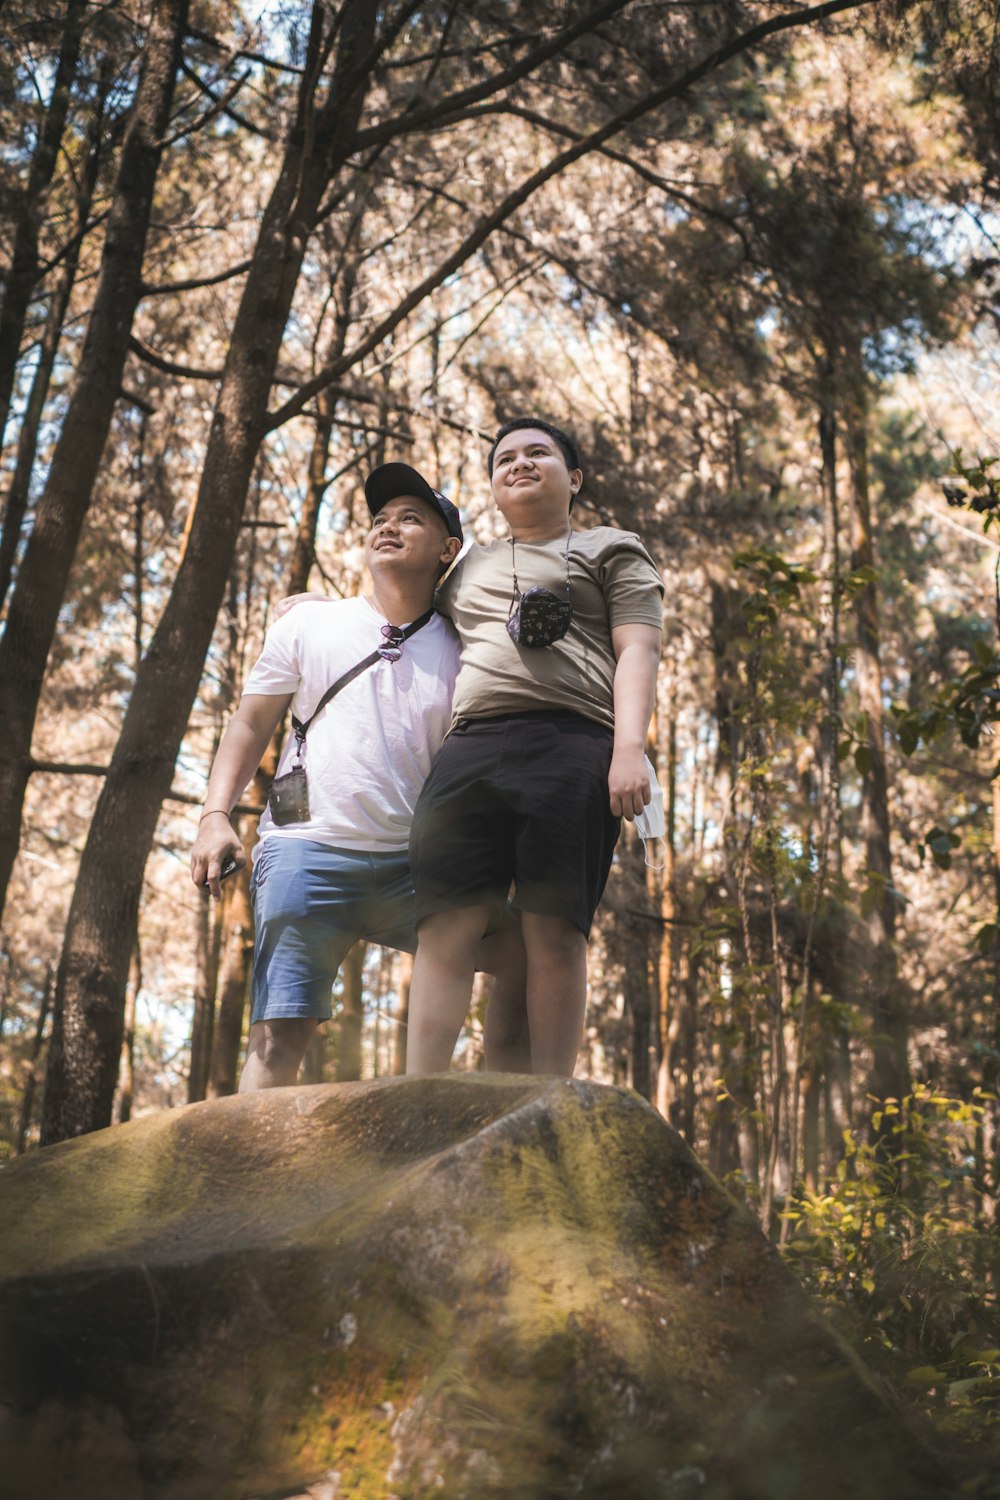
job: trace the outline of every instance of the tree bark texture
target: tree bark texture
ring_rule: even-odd
[[[392,1073],[396,1075],[404,1075],[406,1071],[407,1043],[410,988],[412,978],[413,964],[412,955],[402,954],[399,961],[399,981],[398,1002],[395,1014],[395,1031],[393,1043]]]
[[[856,670],[860,705],[866,720],[866,765],[862,772],[862,828],[872,901],[867,922],[870,956],[866,983],[872,1026],[872,1071],[869,1090],[876,1099],[902,1098],[907,1089],[907,1029],[899,995],[895,942],[896,898],[893,888],[881,665],[879,604],[876,582],[870,581],[859,590],[854,600],[857,635]],[[869,495],[866,408],[863,393],[851,401],[845,427],[852,481],[852,570],[874,567],[875,552]]]
[[[142,987],[142,972],[141,949],[138,934],[136,934],[127,989],[119,1077],[117,1123],[125,1123],[131,1118],[135,1094],[135,1033],[138,995]]]
[[[39,1073],[39,1061],[43,1044],[45,1029],[51,1010],[54,987],[54,971],[50,963],[48,970],[25,1079],[18,1130],[14,1150],[14,1155],[20,1155],[25,1151],[30,1128]]]
[[[229,1095],[236,1091],[239,1062],[254,943],[253,917],[249,895],[249,865],[224,886],[219,922],[223,933],[219,966],[217,1015],[214,1029],[206,1095],[211,1098]]]
[[[665,836],[663,842],[663,870],[656,873],[659,886],[659,908],[663,925],[660,931],[656,990],[658,1005],[657,1027],[658,1059],[655,1104],[664,1118],[670,1120],[676,1085],[675,1078],[677,1063],[675,1051],[679,1028],[678,1023],[680,1009],[677,992],[678,965],[676,867],[677,745],[676,720],[676,677],[675,664],[672,657],[668,661],[666,676],[666,783],[664,794]],[[656,881],[651,881],[651,888],[655,889]]]
[[[342,993],[341,1010],[336,1047],[335,1076],[337,1082],[348,1082],[361,1079],[362,1053],[361,1045],[364,1016],[363,974],[367,945],[359,941],[348,952],[341,969]]]
[[[145,864],[162,802],[167,793],[229,577],[254,461],[264,433],[270,388],[311,224],[328,182],[352,151],[366,82],[356,69],[373,42],[375,11],[361,0],[350,0],[341,14],[337,57],[326,106],[314,122],[312,109],[315,78],[307,67],[301,107],[262,224],[237,316],[213,419],[188,545],[170,596],[138,675],[82,857],[60,963],[53,1053],[50,1062],[43,1126],[46,1143],[100,1128],[109,1122],[118,1048],[128,956],[127,936],[137,911]],[[314,34],[323,13],[318,5],[314,12]]]
[[[221,926],[215,918],[215,907],[206,894],[200,902],[197,918],[196,974],[192,1024],[187,1102],[198,1102],[206,1097],[215,1018],[215,1004],[219,965]]]
[[[65,22],[52,90],[17,216],[12,257],[0,315],[0,447],[6,427],[28,306],[37,281],[39,264],[38,243],[48,189],[53,176],[68,114],[89,0],[67,0]]]
[[[91,136],[91,147],[79,194],[75,236],[52,290],[36,366],[18,438],[15,466],[4,508],[0,545],[0,609],[7,597],[27,505],[39,434],[57,352],[78,267],[83,231],[89,216],[100,163],[100,129],[104,116],[102,96],[100,108],[96,111]]]
[[[5,634],[0,642],[0,719],[6,730],[0,741],[0,910],[4,901],[19,842],[21,814],[29,769],[30,746],[44,672],[71,568],[120,389],[133,317],[141,292],[143,259],[164,132],[167,127],[189,0],[156,0],[132,114],[125,134],[94,303],[67,411],[10,604]]]

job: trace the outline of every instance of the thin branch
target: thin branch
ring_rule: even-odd
[[[167,149],[186,137],[197,132],[222,112],[232,115],[228,107],[252,74],[248,68],[234,80],[226,93],[217,97],[211,94],[208,86],[199,82],[199,86],[207,93],[212,101],[206,109],[187,124],[179,127],[162,141],[163,148]]]
[[[488,43],[457,46],[437,52],[426,52],[409,57],[388,60],[382,65],[389,70],[400,70],[421,65],[438,57],[449,59],[457,57],[469,58],[482,56],[488,53],[496,52],[505,47],[509,48],[537,43],[543,32],[535,31],[504,36]]]
[[[96,764],[55,762],[37,760],[33,758],[28,761],[28,773],[72,775],[106,776],[110,767]],[[170,789],[166,796],[167,800],[178,802],[189,806],[200,807],[204,801],[204,795],[200,796]],[[261,814],[265,808],[246,803],[238,803],[233,807],[233,812],[255,815]]]
[[[129,348],[144,362],[164,373],[187,379],[211,381],[222,380],[224,369],[204,369],[175,363],[158,354],[133,334],[129,340]]]
[[[142,297],[169,295],[214,286],[244,274],[252,264],[252,259],[247,259],[234,266],[211,276],[158,284],[144,283],[141,292]]]
[[[213,104],[219,107],[226,116],[241,127],[273,143],[277,138],[273,132],[255,124],[225,102],[225,96],[220,96],[214,93],[211,87],[202,80],[194,68],[182,59],[181,70]]]
[[[39,265],[39,279],[45,276],[61,262],[91,231],[97,227],[109,217],[111,211],[109,207],[91,219],[74,233],[48,260]]]
[[[402,116],[395,114],[388,120],[359,133],[355,150],[362,150],[403,133],[408,134],[415,130],[421,130],[440,116],[454,113],[491,96],[529,74],[550,58],[565,50],[573,42],[625,8],[629,0],[608,0],[571,25],[563,29],[511,67],[459,92],[420,112]]]
[[[243,58],[249,61],[258,63],[268,68],[301,76],[305,70],[297,65],[272,59],[263,54],[240,48],[228,53],[233,58]],[[227,52],[225,45],[216,37],[204,31],[189,25],[187,29],[190,36],[222,52]]]
[[[749,257],[749,238],[737,220],[717,209],[708,206],[667,179],[621,151],[605,146],[600,149],[600,154],[625,166],[640,178],[666,195],[691,208],[703,218],[717,220],[740,238]],[[518,105],[506,104],[485,109],[481,113],[508,113],[534,124],[554,134],[577,141],[582,138],[579,133],[536,112]]]

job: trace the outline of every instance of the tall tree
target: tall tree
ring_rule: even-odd
[[[67,119],[90,0],[67,0],[51,96],[41,125],[28,176],[16,211],[13,250],[0,307],[0,447],[6,426],[27,310],[39,273],[39,233],[44,214],[47,191],[52,180]]]
[[[18,436],[15,464],[4,507],[0,541],[0,610],[6,600],[27,507],[32,475],[35,468],[38,442],[58,349],[76,278],[104,150],[107,99],[112,83],[111,53],[103,57],[96,92],[87,127],[87,146],[75,196],[75,218],[62,262],[54,278],[36,364]]]
[[[19,844],[21,810],[30,766],[31,739],[45,667],[83,521],[86,516],[119,393],[134,313],[142,291],[142,265],[156,182],[186,24],[188,0],[155,0],[142,66],[114,189],[96,296],[67,409],[10,605],[0,649],[0,717],[7,728],[0,744],[0,906],[1,910]]]

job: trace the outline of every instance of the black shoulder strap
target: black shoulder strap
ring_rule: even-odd
[[[309,719],[304,724],[293,715],[292,723],[300,753],[309,728],[319,714],[336,695],[352,681],[380,659],[381,648],[379,647],[337,680],[324,694]],[[435,612],[432,607],[402,630],[403,639],[409,638],[430,621]]]

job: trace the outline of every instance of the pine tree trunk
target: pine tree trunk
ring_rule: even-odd
[[[341,13],[337,62],[329,93],[335,113],[323,129],[305,129],[305,100],[266,211],[239,308],[215,412],[187,548],[168,601],[141,668],[94,815],[74,893],[59,972],[55,1028],[42,1131],[48,1143],[107,1125],[114,1085],[110,1060],[118,1061],[127,960],[127,935],[135,921],[146,859],[195,697],[229,575],[254,462],[264,430],[270,388],[308,237],[308,231],[331,173],[350,155],[367,80],[357,73],[357,62],[369,52],[376,12],[362,0],[350,0]],[[325,13],[318,4],[313,11],[315,30]],[[338,86],[350,75],[354,91]]]
[[[363,972],[367,946],[364,942],[358,942],[350,950],[341,967],[342,997],[336,1049],[335,1078],[339,1082],[355,1081],[361,1078],[362,1050],[361,1046],[364,1014]]]
[[[137,998],[142,985],[142,968],[140,944],[137,934],[133,950],[133,954],[127,990],[119,1078],[118,1123],[126,1123],[132,1116],[135,1092],[135,1074],[134,1057]]]
[[[399,985],[393,1053],[393,1073],[398,1076],[404,1075],[406,1071],[407,1043],[410,987],[413,969],[413,960],[410,954],[401,954],[399,962]]]
[[[141,293],[143,259],[164,132],[167,127],[189,0],[156,0],[134,105],[122,148],[96,295],[67,410],[25,554],[10,601],[6,630],[0,642],[0,720],[6,728],[0,740],[0,907],[1,911],[19,844],[21,815],[29,768],[31,740],[45,668],[67,582],[120,389],[134,313]],[[55,1036],[57,1068],[61,1041]],[[58,979],[56,1028],[59,1024]]]
[[[215,904],[206,896],[200,900],[197,917],[196,970],[187,1101],[196,1102],[206,1098],[210,1060],[214,1035],[215,1003],[219,967],[221,926],[215,918]]]
[[[646,1099],[650,1098],[652,1086],[650,1062],[651,1023],[654,1012],[651,1004],[650,983],[650,959],[648,947],[654,931],[643,924],[642,931],[635,926],[630,927],[627,938],[626,971],[627,1007],[629,1019],[629,1085]]]
[[[678,903],[676,897],[676,803],[677,781],[676,684],[675,663],[671,657],[668,661],[666,676],[666,785],[664,789],[665,836],[662,844],[664,865],[658,875],[662,926],[659,943],[657,996],[658,1002],[658,1062],[656,1086],[656,1107],[665,1119],[671,1119],[671,1107],[674,1096],[676,1059],[674,1054],[679,1028],[678,1022],[680,1009],[676,992],[679,948],[677,930]]]
[[[866,754],[862,771],[862,827],[869,885],[867,927],[869,959],[864,982],[872,1025],[872,1071],[868,1091],[878,1100],[903,1097],[907,1090],[907,1027],[899,990],[895,944],[896,899],[893,887],[880,646],[880,627],[877,585],[874,580],[863,585],[854,598],[858,642],[855,659],[860,707],[866,718]],[[857,392],[849,407],[845,427],[852,482],[852,569],[874,568],[875,551],[869,497],[866,404],[860,375]]]
[[[219,923],[223,935],[219,968],[217,1017],[214,1030],[206,1096],[213,1098],[235,1094],[243,1033],[254,940],[253,918],[249,894],[249,865],[224,884]]]
[[[14,1149],[15,1156],[24,1153],[31,1124],[39,1071],[39,1060],[42,1050],[46,1023],[51,1012],[54,989],[54,972],[50,963],[48,969],[25,1081],[17,1134]]]
[[[19,433],[14,471],[4,508],[0,545],[0,609],[6,600],[28,501],[40,430],[57,351],[78,269],[84,234],[91,210],[102,154],[106,99],[112,82],[110,60],[102,70],[98,94],[88,129],[89,149],[78,192],[76,218],[70,244],[49,299],[49,306],[29,395]]]
[[[81,40],[89,6],[87,0],[67,0],[66,15],[51,97],[39,135],[24,193],[18,207],[12,256],[0,312],[0,447],[4,436],[15,379],[26,315],[39,272],[38,241],[48,191],[55,169],[68,113],[79,57]]]

